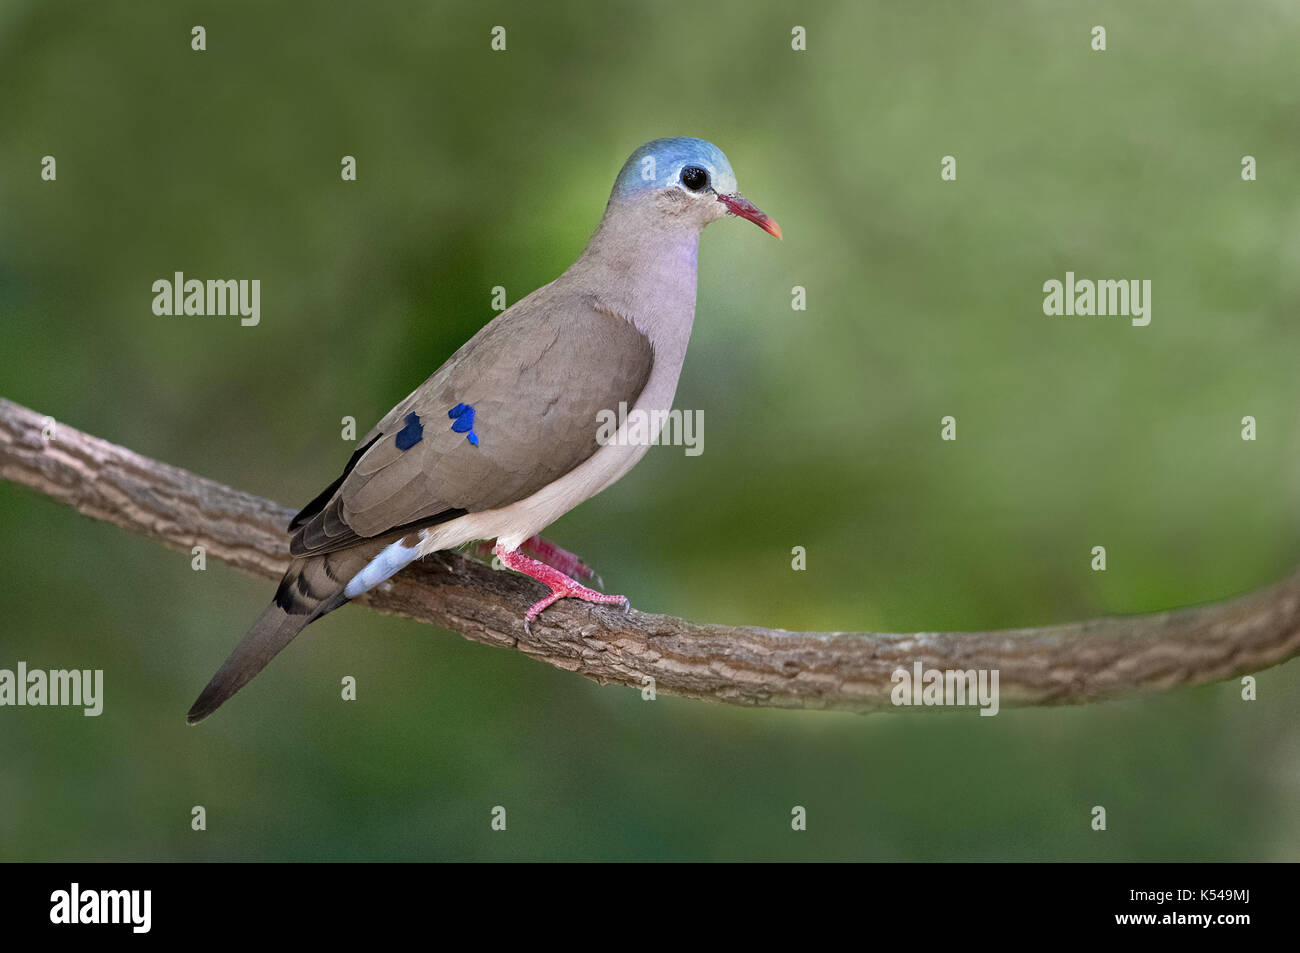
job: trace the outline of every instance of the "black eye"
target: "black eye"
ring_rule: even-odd
[[[704,169],[692,166],[683,168],[680,178],[683,185],[690,190],[697,192],[709,187],[709,175]]]

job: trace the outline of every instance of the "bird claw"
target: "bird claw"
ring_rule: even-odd
[[[624,595],[609,595],[597,592],[570,580],[571,585],[555,587],[550,595],[532,605],[525,614],[524,621],[525,633],[531,637],[531,625],[545,609],[564,598],[575,598],[595,605],[609,605],[621,607],[624,615],[630,614],[630,600]]]

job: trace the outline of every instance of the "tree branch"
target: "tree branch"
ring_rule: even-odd
[[[515,648],[545,662],[601,682],[641,687],[652,676],[656,691],[741,705],[867,711],[891,709],[892,672],[920,661],[926,670],[998,669],[1002,705],[1041,705],[1085,702],[1214,681],[1276,665],[1300,653],[1300,570],[1278,584],[1226,602],[1150,615],[1099,619],[1040,628],[966,633],[804,633],[764,628],[698,624],[669,616],[612,610],[563,600],[550,609],[524,634],[522,612],[539,596],[533,581],[445,552],[406,569],[386,588],[358,600],[380,611],[446,627],[484,644]],[[293,511],[85,434],[0,398],[0,476],[75,507],[79,512],[184,550],[201,544],[210,556],[257,575],[278,579],[288,562],[286,527]]]

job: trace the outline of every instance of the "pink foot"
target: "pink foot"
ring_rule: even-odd
[[[626,612],[631,606],[626,596],[604,594],[584,586],[552,566],[523,554],[521,550],[508,551],[498,543],[493,551],[508,568],[526,575],[548,586],[552,593],[531,606],[525,614],[525,631],[531,634],[531,624],[541,612],[560,599],[572,597],[595,604],[621,605]]]

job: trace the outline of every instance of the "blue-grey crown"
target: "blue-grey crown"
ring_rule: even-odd
[[[738,191],[735,176],[727,157],[719,148],[706,140],[688,137],[655,139],[637,148],[628,159],[619,174],[613,190],[616,195],[624,197],[643,191],[671,186],[679,180],[683,168],[692,166],[704,169],[709,175],[712,189],[723,194],[733,194]]]

